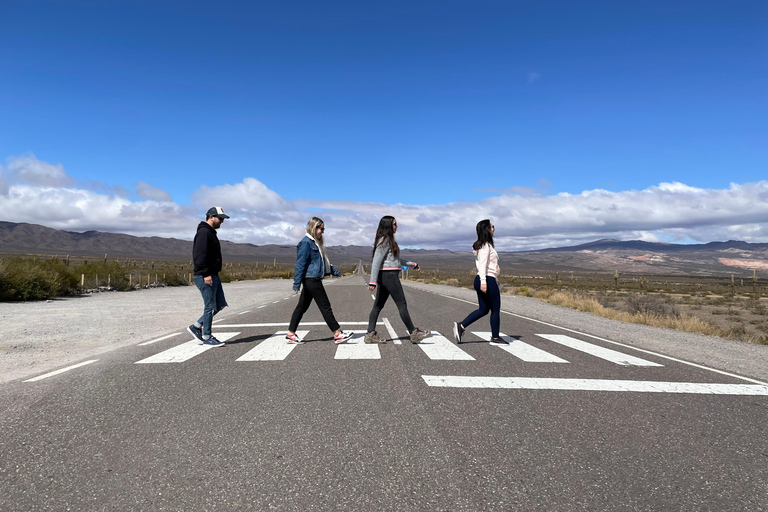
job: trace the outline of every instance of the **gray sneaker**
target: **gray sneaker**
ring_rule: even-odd
[[[368,344],[382,344],[386,343],[386,341],[381,339],[378,335],[376,331],[371,332],[367,333],[366,334],[364,338],[364,342]]]
[[[414,344],[418,343],[431,335],[431,332],[427,330],[423,330],[417,327],[410,335],[411,342]]]

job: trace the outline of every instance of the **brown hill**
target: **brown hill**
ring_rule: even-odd
[[[500,263],[504,272],[517,273],[536,271],[584,272],[683,275],[751,275],[753,270],[764,275],[768,270],[768,245],[734,241],[689,245],[644,242],[639,241],[598,240],[586,244],[533,251],[500,252]],[[102,256],[106,253],[111,257],[186,259],[191,257],[192,241],[157,237],[139,237],[123,234],[90,231],[82,233],[58,230],[32,224],[0,222],[0,254],[67,254],[81,256]],[[222,251],[227,261],[277,261],[283,263],[295,262],[296,248],[292,245],[266,245],[240,244],[222,240]],[[419,250],[403,249],[402,258],[417,261],[430,268],[474,268],[472,253],[441,250]],[[335,264],[370,263],[371,248],[356,246],[335,246],[328,248],[329,256]]]

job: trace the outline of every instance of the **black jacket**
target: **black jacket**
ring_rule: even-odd
[[[193,244],[193,252],[194,274],[205,277],[218,275],[222,268],[222,260],[221,247],[215,229],[210,226],[207,222],[200,222],[197,229]]]

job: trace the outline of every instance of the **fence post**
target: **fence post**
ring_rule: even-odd
[[[81,274],[81,290],[84,289],[84,274]]]

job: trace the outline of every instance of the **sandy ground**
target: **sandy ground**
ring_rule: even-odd
[[[62,367],[121,347],[155,339],[164,335],[182,331],[202,314],[203,304],[199,291],[193,286],[158,288],[127,292],[111,292],[39,302],[0,303],[0,332],[4,333],[0,341],[0,383]],[[284,297],[291,293],[292,280],[265,280],[223,284],[229,306],[215,317],[224,319],[255,307]]]
[[[0,382],[37,375],[125,346],[139,343],[182,331],[202,314],[203,303],[196,287],[174,287],[125,292],[110,292],[43,302],[0,303]],[[768,345],[758,345],[610,320],[552,305],[530,298],[515,296],[502,296],[502,309],[516,314],[602,337],[614,341],[760,380],[768,382]],[[223,284],[229,306],[215,318],[226,319],[253,308],[285,297],[292,293],[290,280],[266,280]],[[475,302],[475,291],[440,285],[429,285],[404,281],[406,285]],[[514,317],[504,316],[502,320],[504,329],[514,329]],[[474,305],[467,304],[467,313]]]

